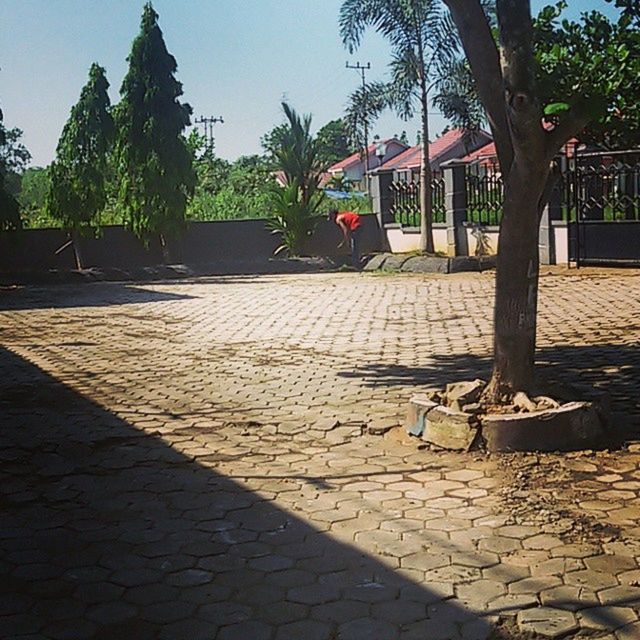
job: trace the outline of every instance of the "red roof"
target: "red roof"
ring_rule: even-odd
[[[490,159],[497,158],[497,153],[495,143],[492,142],[478,149],[463,157],[462,160],[466,162],[485,161]],[[574,146],[578,141],[576,138],[572,138],[565,144],[561,150],[568,157],[572,157]]]
[[[452,129],[438,138],[429,145],[429,157],[431,163],[437,162],[438,158],[450,150],[462,141],[466,131],[462,129]],[[415,145],[386,162],[381,166],[385,170],[411,169],[420,167],[421,161],[421,145]]]
[[[497,156],[496,147],[494,142],[491,142],[486,145],[478,149],[463,157],[462,160],[467,162],[471,162],[484,159],[496,157]]]
[[[343,170],[353,165],[361,162],[363,154],[361,150],[355,152],[346,158],[332,165],[328,170],[330,172],[334,172]],[[382,143],[387,144],[394,142],[402,146],[406,146],[401,142],[394,138],[384,140],[380,140],[367,146],[367,155],[375,157],[375,152],[378,144]]]
[[[383,164],[380,168],[385,170],[389,169],[410,168],[419,167],[421,163],[421,144],[407,149]]]

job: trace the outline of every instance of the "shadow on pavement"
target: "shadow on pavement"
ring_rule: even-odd
[[[490,624],[425,584],[416,584],[374,558],[336,540],[240,484],[194,462],[156,437],[142,432],[67,387],[8,350],[0,350],[0,503],[3,515],[0,530],[0,638],[144,639],[148,638],[261,640],[392,638],[484,639],[490,635]],[[16,401],[20,385],[43,389],[48,402],[36,404]]]
[[[75,285],[62,285],[51,287],[13,287],[0,289],[0,310],[58,309],[80,307],[96,307],[163,302],[188,299],[192,296],[164,292],[124,283],[82,283]]]

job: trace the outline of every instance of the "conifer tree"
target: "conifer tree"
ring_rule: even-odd
[[[167,239],[179,233],[184,227],[187,200],[192,193],[196,182],[190,153],[182,133],[190,123],[191,107],[177,100],[183,93],[181,84],[174,77],[177,67],[175,58],[167,51],[158,22],[158,15],[149,2],[143,9],[140,34],[134,39],[128,60],[129,69],[121,88],[121,100],[116,110],[117,141],[116,145],[119,200],[128,227],[147,244],[151,238],[158,238],[162,247],[164,260],[168,259]]]
[[[78,236],[94,225],[98,214],[103,210],[106,203],[106,181],[108,153],[113,140],[114,130],[113,120],[109,112],[110,102],[107,92],[109,85],[103,68],[95,63],[90,67],[88,83],[82,89],[79,101],[72,109],[57,146],[56,157],[50,168],[50,185],[45,204],[47,214],[61,221],[71,234],[78,270],[83,267],[78,240]]]
[[[19,205],[15,198],[8,190],[5,181],[8,168],[4,158],[4,153],[0,153],[0,231],[16,230],[22,227],[19,209]],[[4,148],[7,143],[7,133],[3,123],[3,114],[0,108],[0,151]]]

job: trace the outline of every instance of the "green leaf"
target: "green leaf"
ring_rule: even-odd
[[[548,116],[557,115],[567,112],[570,108],[569,104],[565,102],[557,102],[546,105],[544,109],[544,114]]]

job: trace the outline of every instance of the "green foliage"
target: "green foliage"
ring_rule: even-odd
[[[330,166],[350,155],[358,148],[350,144],[346,123],[343,119],[336,119],[330,121],[321,128],[316,135],[316,142],[319,148],[319,156],[322,163],[326,166]]]
[[[317,220],[315,214],[325,195],[319,186],[320,178],[326,165],[320,154],[318,141],[311,134],[311,116],[307,115],[301,117],[287,103],[282,104],[287,121],[279,147],[275,149],[275,160],[284,182],[284,187],[274,183],[269,190],[269,194],[273,219],[270,223],[271,228],[282,236],[283,246],[292,255],[298,255],[308,237],[312,232]]]
[[[592,121],[580,137],[583,141],[601,144],[609,148],[638,146],[640,141],[640,5],[634,0],[615,0],[615,4],[622,9],[620,17],[613,21],[597,11],[584,12],[576,22],[561,17],[568,4],[564,0],[543,9],[534,22],[536,55],[539,65],[538,83],[545,115],[550,122],[557,124],[577,106],[591,116]]]
[[[193,133],[189,140],[194,153],[194,163],[197,179],[197,183],[194,194],[188,205],[187,218],[197,220],[223,220],[245,218],[260,218],[268,216],[269,204],[268,186],[274,181],[271,172],[271,163],[265,158],[258,156],[242,156],[233,164],[215,156],[214,150],[210,148],[204,150],[204,138],[193,138]]]
[[[106,202],[105,180],[107,173],[107,157],[114,137],[114,124],[109,111],[110,101],[107,93],[109,85],[103,68],[94,63],[91,67],[88,81],[82,90],[79,101],[72,109],[69,119],[65,125],[56,150],[56,158],[48,172],[50,186],[45,203],[45,215],[60,221],[64,228],[77,231],[85,230],[96,224],[96,216],[104,209]]]
[[[283,187],[277,184],[273,184],[270,189],[271,217],[266,225],[276,233],[280,234],[282,239],[282,245],[276,250],[276,254],[287,249],[289,255],[297,256],[302,253],[306,241],[312,234],[319,219],[315,212],[319,202],[318,194],[314,195],[310,202],[306,202],[301,195],[301,187],[295,179]]]
[[[281,124],[276,126],[260,138],[260,144],[267,158],[273,162],[277,151],[281,145],[287,128],[285,124]]]
[[[339,211],[352,211],[358,213],[372,213],[372,205],[369,197],[362,195],[352,195],[348,198],[336,200],[325,198],[318,208],[316,213],[325,215],[332,209],[336,209]]]
[[[46,198],[50,188],[50,173],[49,168],[35,167],[31,167],[26,170],[21,177],[21,188],[18,200],[20,205],[21,213],[25,226],[29,228],[48,228],[60,226],[60,221],[53,218],[47,213],[45,206]]]
[[[23,132],[17,129],[7,130],[3,123],[3,114],[0,109],[0,231],[18,230],[22,224],[17,200],[7,187],[7,174],[17,168],[16,159],[25,158],[24,163],[31,157],[27,150],[17,142]],[[19,153],[21,148],[27,153]]]
[[[190,122],[191,109],[189,105],[180,103],[178,99],[183,93],[182,86],[174,77],[177,67],[175,59],[167,50],[157,21],[159,16],[148,2],[143,11],[140,33],[133,42],[131,52],[128,58],[129,68],[121,88],[122,99],[116,110],[117,140],[116,144],[117,174],[119,185],[118,200],[128,227],[139,237],[146,241],[156,234],[162,238],[178,234],[184,228],[187,202],[195,187],[196,179],[192,164],[192,155],[182,134]]]
[[[437,78],[434,84],[435,94],[433,98],[433,105],[442,111],[443,115],[456,127],[471,130],[477,130],[486,119],[485,113],[476,89],[475,81],[466,60],[455,60],[449,67],[448,73],[444,74]]]

